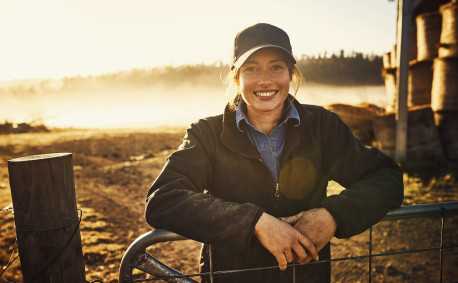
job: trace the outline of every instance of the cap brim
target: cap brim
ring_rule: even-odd
[[[264,48],[268,48],[271,47],[276,48],[281,50],[290,58],[295,65],[296,61],[292,54],[286,49],[282,47],[275,45],[261,45],[256,47],[255,47],[247,51],[243,54],[235,61],[231,67],[231,70],[235,68],[240,68],[251,55],[257,51]]]

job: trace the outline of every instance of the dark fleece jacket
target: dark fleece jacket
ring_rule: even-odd
[[[299,113],[301,121],[300,126],[288,125],[285,145],[281,158],[281,166],[278,185],[274,180],[271,173],[246,135],[236,128],[235,112],[226,109],[223,115],[203,119],[190,126],[179,149],[169,157],[162,171],[148,192],[146,206],[146,220],[152,227],[167,229],[192,239],[205,243],[202,253],[202,271],[209,271],[209,246],[211,246],[213,271],[278,265],[275,259],[253,236],[254,227],[262,213],[266,212],[276,217],[290,216],[312,208],[324,207],[332,214],[338,225],[335,237],[346,238],[361,233],[385,216],[386,212],[401,205],[403,198],[402,171],[392,160],[376,149],[366,147],[359,142],[337,115],[318,106],[302,105],[295,100],[294,104]],[[292,282],[292,267],[283,272],[273,269],[214,276],[214,282]],[[307,278],[307,282],[330,282],[330,263],[314,263],[294,268],[297,281]],[[326,189],[329,180],[336,181],[347,189],[336,195],[327,196]],[[330,258],[329,243],[320,253],[320,259]],[[277,184],[280,192],[279,196],[274,195]]]

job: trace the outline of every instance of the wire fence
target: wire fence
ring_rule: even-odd
[[[440,268],[438,276],[439,282],[443,282],[443,269],[445,260],[444,251],[458,248],[458,243],[453,241],[450,243],[445,243],[445,237],[446,219],[449,215],[458,213],[458,202],[448,202],[444,203],[437,203],[402,207],[391,211],[387,215],[382,221],[390,221],[420,218],[440,217],[441,221],[440,232],[440,246],[411,249],[374,253],[374,241],[373,236],[374,232],[372,227],[369,229],[368,254],[356,256],[347,256],[311,262],[307,264],[315,264],[327,262],[334,263],[345,261],[352,261],[365,259],[368,260],[367,272],[368,282],[372,282],[373,276],[373,259],[376,258],[410,254],[415,254],[431,252],[439,252],[439,262]],[[183,282],[198,282],[190,279],[196,277],[210,277],[226,274],[277,269],[279,266],[269,266],[267,267],[233,270],[208,272],[204,273],[184,274],[168,270],[146,270],[145,272],[155,275],[155,278],[137,279],[130,278],[128,279],[122,279],[122,274],[120,274],[120,282],[150,282],[154,281]],[[173,233],[166,231],[150,237],[157,237],[157,242],[183,240],[183,238],[178,237]],[[147,255],[144,260],[153,262],[153,264],[157,264],[157,260]],[[144,242],[150,241],[156,242],[153,238],[144,238]],[[300,264],[292,263],[287,266],[293,268]],[[166,237],[169,232],[170,237]],[[162,276],[157,275],[162,272]],[[140,261],[136,264],[142,264]],[[411,227],[414,229],[418,227]],[[121,266],[121,273],[123,267]]]
[[[123,258],[120,269],[120,282],[146,282],[157,281],[180,282],[197,282],[191,278],[198,277],[210,277],[227,274],[267,270],[278,269],[278,266],[270,266],[258,268],[207,272],[205,273],[182,274],[172,269],[163,269],[160,262],[145,252],[147,246],[161,242],[184,240],[186,238],[171,232],[163,230],[156,230],[145,234],[137,239],[129,248]],[[458,248],[458,237],[452,234],[448,244],[445,240],[446,232],[446,219],[453,214],[458,214],[458,202],[446,202],[402,207],[391,211],[387,215],[382,221],[391,221],[418,218],[433,217],[440,217],[441,221],[440,232],[440,245],[435,247],[428,247],[394,251],[374,253],[373,227],[369,228],[368,254],[364,255],[340,257],[310,262],[307,264],[315,264],[328,262],[333,263],[346,261],[368,259],[368,282],[372,282],[373,260],[375,258],[409,254],[424,253],[438,251],[440,268],[439,275],[439,282],[443,282],[444,278],[443,276],[445,257],[444,251]],[[148,274],[152,274],[156,276],[155,278],[138,279],[133,279],[132,274],[133,269],[139,269]],[[157,269],[151,270],[139,266],[145,266],[144,261],[151,265],[156,265]],[[19,255],[14,259],[10,258],[8,266],[2,271],[0,277],[7,268]],[[288,267],[294,268],[300,265],[292,262]],[[77,222],[80,223],[82,217],[81,212]],[[458,232],[453,226],[451,232]],[[102,282],[102,280],[98,279],[91,282]],[[454,266],[455,270],[458,266]]]

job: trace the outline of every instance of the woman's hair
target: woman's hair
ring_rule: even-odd
[[[225,95],[228,102],[229,109],[235,111],[238,107],[239,102],[241,98],[241,95],[239,87],[239,74],[240,68],[233,68],[228,74],[225,78],[223,84],[225,88]],[[292,79],[291,81],[291,85],[294,89],[294,97],[295,97],[303,80],[303,77],[300,71],[292,61],[288,60],[284,60],[287,66]]]

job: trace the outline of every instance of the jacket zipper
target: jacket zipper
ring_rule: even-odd
[[[278,198],[280,196],[279,183],[277,182],[275,183],[274,196]],[[271,174],[269,169],[268,168],[266,164],[265,166],[263,159],[261,158],[258,159],[259,162],[263,163],[267,170],[269,170],[270,176],[272,176],[272,174]],[[248,156],[247,156],[245,157],[250,157]],[[272,179],[274,179],[273,176]]]
[[[280,195],[279,186],[278,180],[275,185],[275,190],[274,195],[277,199]],[[276,173],[277,171],[278,173],[277,168],[276,162],[272,146],[270,143],[270,139],[269,141],[269,145],[271,150],[272,157],[274,161],[275,169]]]

